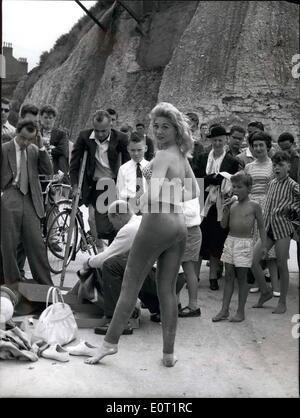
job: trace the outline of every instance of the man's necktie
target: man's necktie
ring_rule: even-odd
[[[143,182],[143,178],[142,171],[140,165],[140,163],[137,163],[136,172],[136,198],[139,199],[144,192]]]
[[[21,149],[20,172],[19,185],[19,187],[21,192],[25,195],[28,193],[28,173],[27,166],[26,151],[25,149]]]

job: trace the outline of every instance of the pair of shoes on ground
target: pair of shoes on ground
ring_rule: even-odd
[[[199,317],[201,316],[201,312],[200,308],[192,309],[188,306],[186,306],[178,311],[178,316],[182,318],[191,317]]]
[[[219,289],[218,280],[216,279],[211,279],[209,280],[210,284],[210,289],[213,290],[217,290]]]
[[[68,362],[69,360],[69,352],[62,347],[61,345],[57,344],[53,344],[41,352],[41,357],[58,361],[63,362]]]
[[[100,335],[106,335],[107,331],[109,327],[110,323],[108,323],[102,326],[94,328],[94,333]],[[121,334],[125,335],[129,335],[133,334],[133,329],[130,325],[129,322]]]
[[[98,349],[98,347],[94,346],[86,341],[82,340],[76,345],[72,346],[66,348],[66,349],[70,355],[77,356],[88,356],[92,357],[93,356],[97,353]]]

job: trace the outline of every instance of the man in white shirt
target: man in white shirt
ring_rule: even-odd
[[[140,225],[142,217],[134,214],[128,203],[123,200],[117,200],[109,206],[108,213],[108,217],[114,228],[118,232],[111,244],[102,252],[96,255],[89,257],[87,261],[84,264],[84,268],[98,268],[102,269],[104,261],[114,256],[124,254],[128,254]]]
[[[117,180],[117,186],[118,198],[130,202],[131,206],[135,213],[140,213],[140,204],[139,199],[146,189],[146,181],[142,174],[142,170],[148,163],[144,157],[147,147],[145,139],[133,133],[129,139],[129,143],[127,147],[131,160],[122,165],[119,170]]]
[[[10,141],[15,135],[15,127],[14,127],[8,122],[8,118],[10,109],[10,102],[9,100],[5,98],[1,98],[1,133],[2,143],[4,143]]]

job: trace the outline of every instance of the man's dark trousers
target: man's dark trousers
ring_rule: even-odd
[[[17,257],[17,251],[18,245],[22,240],[29,263],[31,272],[34,280],[38,283],[42,284],[53,285],[50,273],[50,267],[48,261],[45,245],[43,241],[40,224],[40,220],[36,213],[29,193],[25,196],[16,188],[12,187],[4,191],[1,202],[1,249],[2,255],[3,273],[5,284],[10,284],[20,281],[21,277]]]
[[[104,261],[102,268],[102,281],[104,296],[104,310],[105,316],[109,318],[112,317],[120,294],[124,274],[128,258],[128,254],[124,254],[111,257]],[[143,304],[147,307],[150,313],[158,313],[160,312],[156,286],[155,271],[153,268],[146,278],[139,294],[139,298]],[[180,274],[178,276],[176,287],[176,293],[178,293],[182,288],[186,280]]]

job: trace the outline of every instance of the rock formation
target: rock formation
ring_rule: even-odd
[[[201,121],[211,123],[219,120],[228,127],[236,122],[246,125],[251,120],[261,120],[274,136],[288,129],[299,137],[298,126],[299,104],[299,80],[292,77],[292,57],[298,53],[298,26],[299,6],[288,2],[266,1],[159,1],[149,0],[139,1],[130,0],[122,2],[130,6],[141,19],[142,36],[136,22],[119,3],[114,10],[110,27],[106,33],[87,17],[73,28],[73,36],[65,36],[63,45],[56,46],[44,58],[43,63],[20,82],[14,97],[16,103],[32,102],[39,106],[49,102],[58,109],[57,123],[70,131],[71,139],[75,139],[79,131],[90,125],[92,113],[98,108],[114,107],[119,113],[120,123],[127,122],[133,125],[138,121],[148,122],[147,114],[158,101],[169,101],[185,112],[197,111]],[[103,0],[98,2],[93,12],[98,19],[113,5],[113,0]]]

